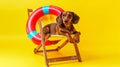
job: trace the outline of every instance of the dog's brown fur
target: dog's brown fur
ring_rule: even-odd
[[[72,12],[68,11],[65,12],[62,12],[56,19],[56,23],[52,23],[45,26],[44,25],[43,31],[43,35],[44,33],[45,41],[47,39],[52,35],[63,35],[67,36],[69,42],[73,42],[73,38],[75,41],[76,42],[78,43],[79,42],[79,38],[80,32],[77,32],[74,27],[73,24],[77,24],[80,18],[79,16]],[[71,34],[75,34],[74,38],[71,37]]]

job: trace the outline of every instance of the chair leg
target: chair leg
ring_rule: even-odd
[[[75,49],[76,54],[78,58],[79,63],[80,62],[82,62],[80,55],[78,48],[78,47],[75,41],[74,40],[74,44],[73,42]]]
[[[42,44],[40,42],[40,46],[39,44],[34,50],[35,55],[38,51],[39,52],[40,47],[41,49]]]
[[[38,20],[40,28],[40,32],[41,30],[40,35],[41,33],[42,43],[41,41],[42,44],[43,52],[46,64],[46,67],[49,67],[47,56],[47,54],[45,46],[45,40],[44,36],[43,31],[41,20]]]
[[[49,67],[47,56],[47,54],[44,42],[43,40],[42,44],[43,52],[46,64],[46,67]]]

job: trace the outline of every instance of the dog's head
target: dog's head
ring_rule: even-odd
[[[80,17],[73,12],[67,11],[63,12],[56,18],[57,23],[60,25],[64,24],[64,26],[68,27],[72,25],[73,24],[77,24],[80,18]]]

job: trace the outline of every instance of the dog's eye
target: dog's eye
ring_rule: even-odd
[[[64,17],[65,15],[66,14],[61,15]]]
[[[71,16],[73,15],[68,15],[69,18],[73,17]]]

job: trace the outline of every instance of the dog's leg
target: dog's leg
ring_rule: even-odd
[[[45,35],[45,42],[51,35],[49,33]]]
[[[79,43],[80,39],[80,35],[81,33],[80,32],[76,32],[73,39],[75,40],[75,42]]]
[[[64,28],[59,28],[59,34],[62,35],[66,36],[69,42],[72,43],[73,43],[72,36],[71,38],[71,33],[69,32],[70,31]]]
[[[73,43],[73,41],[71,35],[69,33],[65,33],[65,35],[66,35],[69,42],[72,43]]]

